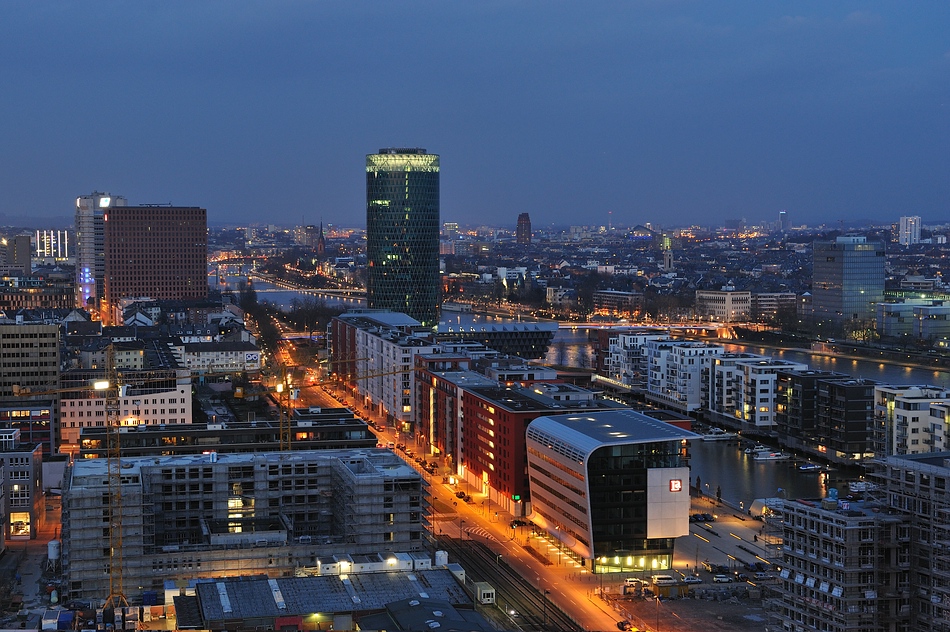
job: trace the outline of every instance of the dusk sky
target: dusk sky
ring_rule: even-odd
[[[795,225],[864,218],[895,222],[900,215],[920,215],[925,222],[950,222],[950,2],[835,2],[626,1],[620,2],[501,1],[167,2],[4,2],[0,8],[0,188],[0,217],[72,217],[75,197],[97,190],[123,195],[132,203],[170,203],[208,208],[210,223],[324,223],[365,227],[365,155],[389,146],[422,147],[441,155],[441,220],[514,227],[518,212],[529,212],[534,225],[602,224],[633,225],[650,221],[664,227],[722,224],[723,219],[772,220],[785,208]]]

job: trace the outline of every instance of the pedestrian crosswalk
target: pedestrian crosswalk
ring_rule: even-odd
[[[469,537],[479,537],[494,542],[499,542],[490,532],[485,529],[481,527],[467,527],[463,529]]]

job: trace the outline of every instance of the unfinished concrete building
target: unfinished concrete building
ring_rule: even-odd
[[[159,591],[164,580],[261,574],[273,577],[292,575],[296,567],[315,565],[318,557],[328,555],[423,550],[427,510],[427,485],[421,475],[387,449],[361,449],[232,454],[186,455],[121,460],[122,574],[125,594],[134,600],[142,591]],[[63,566],[67,593],[72,598],[103,598],[109,594],[110,551],[108,459],[78,460],[66,474],[63,495]]]

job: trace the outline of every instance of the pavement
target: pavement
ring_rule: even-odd
[[[61,521],[61,511],[60,496],[46,496],[46,523],[39,531],[35,539],[12,538],[7,540],[6,549],[0,559],[0,581],[12,583],[12,593],[22,595],[22,607],[18,614],[4,613],[0,620],[0,626],[7,628],[18,628],[22,627],[37,629],[40,617],[45,610],[54,606],[50,604],[50,594],[47,587],[59,580],[59,566],[50,567],[48,563],[48,543],[59,536]]]

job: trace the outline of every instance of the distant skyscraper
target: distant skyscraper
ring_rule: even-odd
[[[900,225],[898,239],[901,246],[908,246],[920,243],[921,219],[919,216],[906,216],[900,218]]]
[[[786,211],[779,211],[779,221],[778,219],[779,227],[780,232],[786,232],[790,230],[790,220]]]
[[[147,297],[154,299],[202,299],[208,296],[207,267],[207,210],[197,207],[137,206],[133,207],[109,207],[103,217],[105,254],[105,308],[101,314],[106,322],[114,322],[114,312],[120,298]]]
[[[870,320],[875,318],[875,305],[883,299],[885,256],[884,244],[877,242],[868,242],[864,236],[842,236],[831,242],[814,242],[813,254],[812,308],[815,321],[841,323],[852,320]]]
[[[516,239],[518,245],[529,245],[532,240],[531,220],[528,213],[520,213],[517,220]]]
[[[439,156],[418,148],[387,148],[366,157],[367,193],[367,256],[368,260],[367,291],[368,307],[404,313],[427,325],[436,324],[440,304],[439,246],[440,206],[439,176],[440,168]]]
[[[123,197],[95,191],[91,194],[76,198],[75,230],[75,267],[76,279],[75,286],[77,307],[85,308],[91,299],[96,308],[104,295],[104,280],[105,270],[103,213],[111,206],[127,206],[127,200]]]

